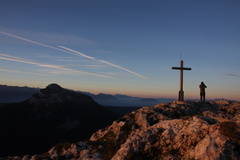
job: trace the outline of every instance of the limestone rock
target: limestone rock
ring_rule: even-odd
[[[48,153],[48,159],[67,159],[90,160],[132,160],[136,159],[149,160],[155,159],[164,160],[182,160],[190,160],[194,159],[199,160],[240,160],[240,125],[239,102],[226,101],[206,102],[208,103],[198,102],[181,102],[176,101],[169,103],[164,103],[149,107],[145,107],[127,114],[115,121],[109,126],[94,133],[88,141],[68,145],[68,147],[59,148],[53,147]]]

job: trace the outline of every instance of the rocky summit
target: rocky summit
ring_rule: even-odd
[[[29,159],[53,159],[104,160],[178,160],[182,159],[187,160],[240,160],[240,103],[237,102],[221,100],[212,102],[184,102],[174,101],[170,103],[164,103],[149,107],[145,107],[129,113],[115,121],[107,127],[99,130],[91,136],[89,140],[76,143],[64,143],[56,145],[50,150],[44,154],[40,155],[17,157],[12,157],[26,160]]]

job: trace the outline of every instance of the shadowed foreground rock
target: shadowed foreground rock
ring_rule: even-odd
[[[179,159],[190,160],[194,159],[209,160],[236,160],[240,159],[240,102],[220,101],[206,103],[198,102],[183,102],[173,101],[175,102],[161,104],[151,107],[145,107],[130,113],[115,121],[109,126],[94,133],[88,141],[71,144],[58,144],[45,154],[33,157],[31,156],[24,156],[23,159],[35,159],[39,158],[54,159],[68,159],[91,160],[138,160],[166,160]]]
[[[42,89],[36,94],[35,94],[30,98],[25,101],[18,103],[7,104],[3,107],[0,107],[0,156],[13,155],[34,154],[38,154],[50,149],[54,145],[61,142],[74,142],[87,139],[100,128],[105,127],[112,123],[118,116],[102,106],[98,104],[89,96],[65,89],[56,84],[49,84],[46,88]]]

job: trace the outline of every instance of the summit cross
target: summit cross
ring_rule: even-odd
[[[191,68],[184,68],[183,65],[183,60],[181,60],[180,63],[180,67],[172,67],[172,69],[176,70],[180,70],[180,87],[179,96],[178,100],[180,101],[184,101],[184,97],[183,84],[183,70],[191,70]]]

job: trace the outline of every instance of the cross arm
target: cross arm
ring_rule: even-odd
[[[183,70],[191,70],[191,68],[183,68]]]
[[[191,68],[179,67],[172,67],[172,69],[181,70],[191,70]]]
[[[182,68],[178,67],[172,67],[172,69],[175,69],[180,70]]]

